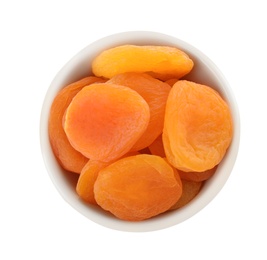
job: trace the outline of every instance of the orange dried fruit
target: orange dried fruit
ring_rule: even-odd
[[[123,85],[128,87],[134,90],[143,97],[146,102],[148,103],[150,111],[150,120],[147,128],[143,135],[140,138],[134,145],[131,150],[136,151],[140,150],[148,146],[162,133],[163,129],[165,110],[166,103],[168,96],[169,92],[171,89],[169,85],[146,74],[142,73],[138,73],[128,72],[129,73],[118,74],[108,81],[108,83]]]
[[[177,78],[174,78],[170,79],[164,82],[170,85],[171,87],[179,80]]]
[[[64,125],[64,129],[69,140],[73,147],[85,156],[93,160],[108,162],[116,159],[127,153],[145,131],[149,122],[150,114],[148,105],[144,99],[135,91],[127,87],[108,83],[100,83],[91,85],[82,89],[73,99],[66,111]]]
[[[195,198],[201,189],[201,188],[203,184],[202,182],[198,182],[188,181],[182,179],[182,182],[183,192],[181,196],[178,200],[170,209],[171,210],[179,209],[187,204]]]
[[[63,88],[55,97],[51,106],[49,117],[48,128],[49,137],[51,145],[53,152],[59,163],[63,168],[67,170],[72,172],[79,173],[87,162],[89,158],[87,158],[73,148],[69,142],[67,137],[64,131],[62,124],[63,117],[65,112],[73,97],[84,87],[93,83],[98,82],[103,82],[104,80],[100,78],[91,76],[82,79],[71,84]]]
[[[94,195],[93,188],[94,190],[94,184],[97,178],[99,171],[103,168],[110,164],[108,163],[98,161],[90,160],[86,163],[86,164],[82,170],[77,183],[76,187],[76,191],[80,198],[84,199],[83,200],[92,204],[97,204],[95,200]]]
[[[80,198],[89,203],[93,204],[97,204],[94,197],[94,184],[98,176],[99,171],[104,168],[108,166],[112,162],[103,162],[99,161],[89,160],[83,168],[79,177],[76,187],[76,191]],[[139,154],[138,152],[130,152],[126,154],[122,157],[122,158]]]
[[[96,202],[105,210],[109,211],[117,217],[123,220],[138,221],[150,218],[166,211],[179,199],[182,193],[182,188],[175,178],[173,169],[167,162],[167,161],[158,156],[142,154],[140,155],[132,156],[121,159],[113,163],[100,171],[94,186],[94,191]]]
[[[151,153],[151,154],[160,156],[164,158],[165,157],[166,157],[164,148],[162,139],[162,135],[161,135],[148,147]]]
[[[102,76],[106,78],[111,78],[118,74],[129,72],[150,73],[154,77],[159,79],[166,80],[173,78],[180,78],[190,72],[193,67],[193,62],[186,53],[174,47],[164,46],[148,46],[126,45],[121,45],[101,52],[93,61],[92,68],[93,73],[97,76]]]
[[[189,181],[200,182],[207,180],[212,177],[215,173],[217,169],[217,166],[214,167],[214,168],[201,172],[187,172],[179,171],[179,176],[180,174],[181,179]]]
[[[173,166],[180,170],[187,172],[202,172],[211,169],[221,162],[232,140],[232,123],[230,110],[227,104],[217,92],[211,88],[207,86],[184,80],[179,80],[172,88],[169,94],[166,106],[163,136],[164,149],[168,160]]]

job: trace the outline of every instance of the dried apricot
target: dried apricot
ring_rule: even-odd
[[[171,87],[179,80],[175,78],[171,78],[173,79],[170,79],[164,82],[170,85]]]
[[[167,101],[166,108],[163,135],[163,143],[167,159],[173,166],[180,170],[187,172],[203,172],[216,166],[223,158],[231,142],[232,136],[232,123],[230,110],[227,104],[218,93],[210,87],[185,80],[180,80],[172,87]]]
[[[166,157],[164,148],[162,139],[162,135],[161,135],[148,147],[151,153],[151,154],[160,156],[164,158],[165,157]]]
[[[97,204],[94,197],[94,184],[97,178],[99,171],[105,167],[112,163],[110,162],[103,162],[99,161],[89,160],[83,168],[79,177],[76,187],[76,191],[80,198],[84,199],[83,200],[92,204]],[[121,158],[140,154],[137,152],[130,152],[126,154]]]
[[[92,68],[94,75],[98,76],[102,76],[106,78],[111,78],[116,75],[127,72],[133,72],[150,73],[154,77],[159,79],[166,80],[173,78],[180,78],[190,72],[193,67],[193,62],[186,53],[174,47],[164,46],[148,46],[126,45],[122,45],[101,52],[93,61]]]
[[[150,218],[168,210],[180,197],[182,193],[182,188],[175,178],[173,169],[167,162],[167,161],[158,156],[141,154],[124,158],[113,163],[100,171],[94,186],[94,190],[96,202],[104,209],[110,212],[120,219],[132,221],[138,221]]]
[[[115,76],[107,82],[115,84],[123,85],[128,87],[134,90],[143,97],[146,102],[148,103],[150,111],[150,120],[147,128],[145,132],[135,144],[131,150],[137,151],[142,149],[148,146],[162,133],[163,129],[165,109],[166,103],[170,89],[171,89],[169,85],[161,81],[156,79],[149,75],[142,73],[137,73],[129,72],[127,73],[119,74]]]
[[[55,156],[62,167],[67,170],[73,172],[79,173],[88,160],[87,158],[73,148],[70,144],[65,133],[62,125],[62,121],[65,111],[70,103],[73,97],[84,87],[93,83],[98,82],[103,82],[104,80],[100,78],[91,76],[82,79],[71,84],[67,86],[60,90],[56,97],[55,97],[51,106],[50,113],[49,117],[48,130],[51,146]]]
[[[93,160],[108,162],[119,158],[130,150],[146,129],[150,118],[150,113],[148,105],[144,99],[135,91],[127,87],[108,83],[100,83],[91,85],[82,89],[73,99],[66,111],[64,125],[64,129],[69,140],[73,147],[87,157]]]
[[[77,183],[76,187],[76,191],[77,193],[83,200],[92,204],[97,204],[95,200],[94,195],[93,188],[99,172],[102,168],[106,167],[109,163],[100,162],[100,161],[89,160],[82,170]]]
[[[188,181],[182,179],[182,182],[183,192],[181,196],[177,202],[169,209],[172,210],[178,209],[184,206],[194,199],[199,192],[203,184],[202,182],[198,182]]]
[[[217,169],[217,166],[214,167],[214,168],[201,172],[187,172],[179,171],[180,178],[188,181],[201,182],[207,180],[212,177],[215,173]]]

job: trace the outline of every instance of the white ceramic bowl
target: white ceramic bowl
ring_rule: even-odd
[[[226,80],[220,71],[211,60],[198,50],[189,44],[176,38],[161,33],[141,31],[136,31],[132,32],[125,32],[109,36],[101,39],[87,46],[71,59],[58,73],[49,87],[43,104],[40,122],[40,139],[43,158],[48,172],[55,186],[63,198],[75,209],[89,219],[101,225],[112,229],[124,231],[154,231],[169,227],[178,224],[194,215],[206,206],[218,193],[222,188],[227,180],[232,170],[238,153],[240,133],[240,124],[238,108],[232,91]],[[96,207],[88,205],[81,201],[75,191],[75,185],[77,181],[78,175],[65,172],[58,164],[53,154],[50,144],[48,134],[48,120],[50,107],[54,98],[59,90],[66,85],[90,74],[91,72],[91,61],[97,54],[106,49],[123,44],[150,45],[162,45],[175,46],[186,52],[194,61],[195,65],[193,70],[186,78],[193,81],[211,86],[221,93],[222,97],[226,100],[231,109],[234,126],[234,133],[232,143],[223,160],[220,164],[215,175],[207,181],[200,192],[197,197],[184,207],[178,210],[162,214],[151,219],[139,222],[129,222],[120,220]]]

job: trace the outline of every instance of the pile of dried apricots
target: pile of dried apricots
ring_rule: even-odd
[[[79,174],[76,190],[82,200],[99,206],[122,220],[139,221],[150,218],[167,211],[181,208],[194,198],[199,192],[204,182],[213,175],[231,143],[233,131],[230,109],[218,92],[208,86],[181,79],[192,70],[194,63],[186,53],[174,47],[164,46],[150,46],[122,45],[103,51],[92,62],[92,74],[63,88],[56,96],[51,107],[49,121],[49,138],[55,156],[60,164],[65,170]]]

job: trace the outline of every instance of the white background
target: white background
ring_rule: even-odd
[[[267,259],[266,245],[267,237],[267,172],[266,168],[267,160],[267,131],[266,122],[267,100],[266,96],[267,80],[266,1],[206,1],[173,1],[169,0],[159,1],[104,1],[100,0],[90,1],[1,1],[0,6],[0,116],[1,124],[0,147],[1,151],[0,160],[1,171],[0,192],[0,259],[245,259]],[[232,174],[223,189],[211,203],[196,215],[179,225],[159,231],[144,233],[130,233],[111,230],[94,223],[78,213],[63,200],[53,185],[47,173],[42,159],[39,142],[39,119],[43,100],[48,87],[58,71],[67,61],[88,44],[104,36],[130,30],[142,30],[155,31],[175,36],[195,46],[212,59],[229,81],[239,105],[241,120],[241,138],[240,151]]]

